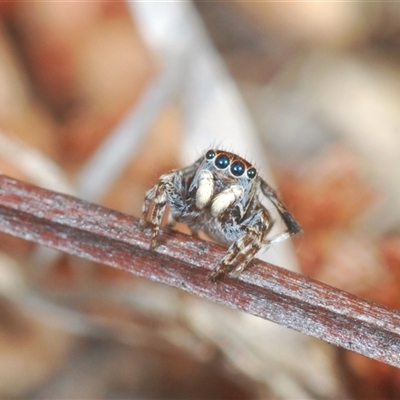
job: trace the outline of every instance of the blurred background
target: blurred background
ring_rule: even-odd
[[[0,2],[0,172],[54,190],[71,194],[138,216],[145,191],[167,170],[190,164],[208,148],[220,145],[253,161],[276,189],[305,232],[263,254],[263,258],[358,295],[399,309],[400,267],[400,4],[391,2],[170,2],[95,2]],[[0,398],[112,399],[391,399],[400,398],[399,370],[245,314],[230,310],[167,287],[103,266],[60,254],[0,233]]]

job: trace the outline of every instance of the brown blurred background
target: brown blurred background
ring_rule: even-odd
[[[305,231],[293,240],[301,272],[340,288],[395,308],[399,308],[400,260],[400,5],[396,3],[212,2],[197,1],[187,5],[214,45],[207,50],[222,58],[228,72],[223,73],[237,85],[283,199]],[[48,254],[31,244],[0,233],[0,397],[5,398],[39,398],[244,399],[305,398],[400,399],[400,375],[396,369],[351,353],[294,335],[293,344],[311,364],[300,373],[295,355],[285,354],[285,338],[276,330],[277,345],[263,356],[246,346],[228,324],[215,327],[212,320],[202,320],[202,314],[223,312],[229,322],[241,317],[229,310],[218,311],[189,295],[134,278],[107,267],[60,255]],[[88,162],[132,110],[143,101],[148,89],[163,73],[162,59],[143,32],[146,21],[130,3],[108,1],[100,2],[0,2],[0,172],[56,190],[80,194],[77,182]],[[176,96],[164,103],[131,151],[131,155],[95,201],[138,216],[144,194],[162,172],[180,165],[183,140],[188,142],[185,108]],[[324,360],[323,378],[311,371]],[[263,332],[268,322],[260,321],[251,328]],[[229,146],[229,131],[224,142]]]

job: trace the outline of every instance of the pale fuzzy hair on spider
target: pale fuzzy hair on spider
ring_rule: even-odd
[[[176,169],[162,175],[157,184],[147,192],[143,204],[140,224],[143,228],[148,225],[151,231],[151,249],[155,248],[160,225],[168,204],[173,221],[185,223],[195,233],[201,229],[219,243],[229,246],[225,255],[208,277],[213,281],[222,278],[228,273],[235,277],[239,276],[261,248],[282,241],[299,232],[301,228],[270,186],[258,175],[256,169],[246,160],[230,152],[213,149],[208,151],[193,164],[183,169]],[[260,196],[266,196],[277,210],[287,228],[284,232],[270,238],[266,238],[274,224],[270,214],[260,201]]]

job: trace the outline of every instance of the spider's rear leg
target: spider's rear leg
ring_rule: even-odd
[[[276,193],[264,180],[260,179],[260,185],[261,189],[264,194],[272,203],[276,208],[287,228],[287,231],[280,235],[278,235],[270,242],[279,242],[285,240],[290,237],[300,232],[301,228],[290,212],[286,208],[282,202],[278,197]]]
[[[214,282],[219,279],[224,277],[227,273],[231,273],[233,277],[238,277],[252,260],[265,242],[265,237],[272,227],[273,223],[268,215],[263,213],[260,220],[254,225],[247,225],[245,234],[232,244],[228,249],[223,258],[216,268],[209,274],[208,278]]]

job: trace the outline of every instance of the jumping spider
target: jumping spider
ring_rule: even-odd
[[[229,273],[236,277],[242,272],[263,245],[267,246],[286,239],[300,231],[300,227],[269,185],[257,175],[256,169],[244,159],[230,152],[218,150],[209,150],[193,164],[181,170],[173,170],[162,175],[156,185],[147,192],[142,209],[141,226],[151,225],[151,250],[157,246],[156,241],[163,215],[168,204],[174,221],[185,223],[195,233],[201,229],[219,243],[230,246],[221,261],[208,276],[213,282]],[[267,237],[274,223],[269,212],[258,199],[261,194],[267,197],[276,208],[288,230],[269,239]]]

